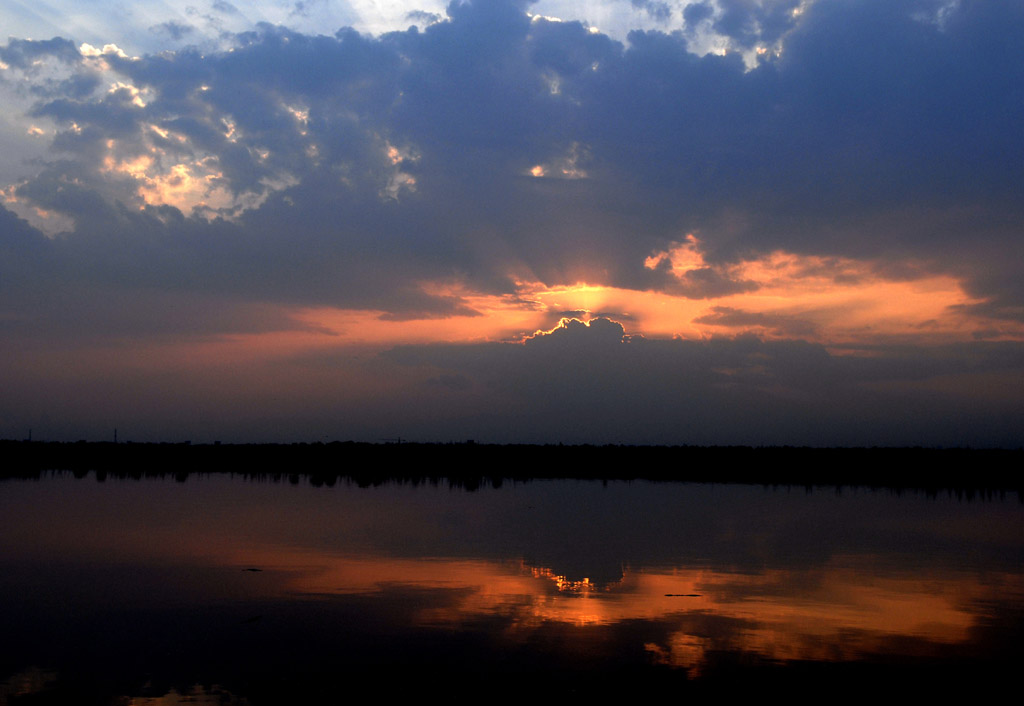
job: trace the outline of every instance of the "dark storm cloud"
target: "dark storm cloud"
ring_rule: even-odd
[[[713,267],[700,267],[688,271],[663,286],[664,290],[676,295],[694,299],[714,298],[756,290],[758,285],[752,282],[734,279]]]
[[[816,327],[813,323],[794,317],[776,314],[769,314],[761,312],[750,312],[723,306],[714,306],[711,313],[694,319],[694,323],[704,323],[727,327],[759,327],[776,334],[796,337],[813,335],[816,331]]]
[[[267,25],[234,37],[232,52],[181,51],[132,59],[103,56],[126,86],[80,88],[40,99],[32,114],[56,122],[55,159],[15,189],[20,200],[73,217],[75,230],[52,246],[65,260],[84,256],[97,277],[191,292],[214,292],[271,302],[377,308],[393,319],[466,312],[457,301],[423,293],[418,282],[456,279],[470,288],[493,293],[511,293],[516,278],[559,284],[580,281],[704,297],[742,291],[753,285],[729,280],[720,264],[777,250],[868,259],[914,259],[961,278],[995,316],[1019,317],[1024,298],[1019,276],[1024,218],[1024,60],[1024,7],[1014,3],[958,3],[880,1],[817,2],[794,16],[795,2],[726,2],[686,8],[687,22],[712,21],[741,48],[780,41],[781,55],[767,54],[750,70],[738,54],[696,56],[681,33],[633,32],[625,46],[576,22],[530,21],[523,2],[480,0],[448,7],[448,21],[374,38],[343,29],[332,36],[310,36]],[[104,166],[106,156],[124,164],[145,155],[162,167],[203,162],[217,175],[207,182],[236,197],[265,198],[257,208],[187,213],[140,208],[139,178]],[[648,270],[644,258],[671,248],[691,231],[699,236],[709,266],[677,278],[665,265]],[[27,66],[37,54],[55,55],[74,65],[82,60],[69,40],[30,43],[14,39],[0,50],[10,66]],[[83,64],[79,75],[95,82],[96,67]]]
[[[1024,370],[1024,346],[1018,343],[942,346],[926,351],[916,347],[875,347],[869,356],[835,357],[819,345],[796,340],[767,342],[754,337],[700,341],[656,340],[626,335],[620,324],[598,318],[588,325],[571,320],[550,334],[539,334],[522,345],[498,344],[405,346],[383,355],[389,363],[425,370],[435,388],[441,378],[460,381],[444,396],[422,400],[422,415],[403,418],[408,427],[430,437],[430,415],[442,409],[467,410],[458,423],[477,439],[649,443],[841,444],[1018,445],[1016,426],[1024,416],[1024,407],[1017,395],[1020,385],[979,407],[975,390],[1010,372],[1018,377]]]
[[[715,31],[731,39],[739,47],[748,48],[758,45],[771,45],[796,25],[796,18],[793,13],[801,4],[801,0],[716,0],[721,13],[712,26]],[[698,21],[711,14],[697,10],[691,16]]]
[[[123,337],[136,338],[188,335],[206,336],[286,330],[317,330],[314,326],[298,321],[278,306],[240,299],[231,293],[232,287],[192,291],[189,280],[202,265],[200,257],[187,256],[148,272],[139,269],[136,261],[160,244],[144,237],[126,241],[114,235],[99,255],[96,246],[102,236],[96,235],[87,247],[47,239],[25,221],[0,206],[0,279],[4,287],[4,315],[0,320],[0,329],[13,340],[23,337],[79,344]],[[134,228],[141,234],[152,233],[161,218],[180,219],[180,213],[173,209],[149,209],[141,213],[109,207],[101,199],[85,205],[74,201],[89,197],[80,192],[64,193],[57,186],[47,203],[48,208],[79,211],[108,209],[103,213],[113,233]],[[215,228],[205,228],[190,235],[213,240],[226,235]],[[230,263],[224,263],[225,278],[233,275]],[[217,258],[216,247],[209,247],[206,255]],[[167,274],[177,270],[175,280]]]
[[[23,244],[34,245],[42,242],[38,237],[39,233],[25,221],[0,205],[0,246],[5,248],[16,247]]]
[[[81,100],[62,98],[51,100],[39,106],[30,113],[34,117],[49,117],[60,123],[68,124],[73,123],[84,126],[72,131],[61,133],[65,140],[70,140],[72,135],[82,135],[82,130],[87,129],[88,133],[78,139],[79,145],[92,147],[100,139],[121,139],[130,138],[139,130],[140,112],[134,104],[131,92],[125,88],[117,88],[111,90],[98,100]],[[58,145],[58,149],[68,149],[70,143],[66,141]]]
[[[695,2],[687,5],[683,10],[683,17],[689,29],[700,23],[708,20],[714,15],[714,7],[709,0],[705,0],[702,2]]]
[[[72,41],[59,37],[48,40],[23,40],[10,38],[7,46],[0,47],[0,62],[8,67],[8,71],[0,71],[0,86],[6,84],[19,94],[30,96],[37,100],[68,98],[80,99],[89,96],[98,86],[98,78],[93,71],[83,70],[81,54]]]
[[[0,293],[3,297],[5,317],[0,318],[6,324],[13,318],[26,315],[27,304],[43,293],[36,286],[40,279],[51,280],[53,265],[53,244],[46,240],[24,220],[0,205],[0,288]]]
[[[57,36],[49,40],[31,40],[11,38],[6,46],[0,48],[0,61],[12,67],[20,69],[30,69],[37,60],[47,57],[52,57],[62,62],[71,64],[76,63],[81,59],[80,54],[72,41]]]

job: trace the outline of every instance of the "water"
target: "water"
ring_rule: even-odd
[[[387,485],[369,488],[250,481],[221,474],[174,480],[105,480],[58,475],[0,485],[0,703],[336,703],[362,688],[406,694],[441,692],[516,698],[544,692],[580,696],[740,689],[863,688],[900,683],[942,691],[1012,682],[1012,669],[1021,662],[1024,616],[1024,506],[1016,499],[965,502],[952,497],[846,489],[768,489],[754,486],[536,481],[468,492],[441,485]]]

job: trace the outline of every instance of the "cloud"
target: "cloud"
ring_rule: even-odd
[[[178,22],[168,21],[150,27],[151,32],[167,34],[173,40],[179,41],[196,32],[195,27]]]
[[[702,0],[704,1],[690,3],[683,8],[683,15],[689,29],[698,24],[709,20],[714,14],[714,8],[709,0]]]
[[[0,48],[0,61],[10,67],[25,70],[31,69],[40,59],[50,57],[67,64],[77,63],[81,58],[77,48],[70,40],[58,37],[47,40],[37,40],[10,38],[7,45]]]
[[[635,8],[642,10],[655,19],[663,22],[669,19],[672,13],[671,7],[666,2],[659,2],[652,0],[630,0],[631,5]]]
[[[935,266],[968,276],[982,296],[1004,296],[982,274],[991,260],[977,249],[965,261],[955,234],[969,228],[975,242],[1003,243],[1013,230],[971,220],[970,213],[996,212],[1018,225],[1021,141],[1013,127],[1022,107],[1016,93],[996,89],[1010,81],[999,41],[976,43],[979,31],[1001,37],[1022,21],[1016,10],[982,12],[969,5],[948,13],[941,27],[867,0],[848,4],[817,3],[796,16],[794,3],[718,3],[715,10],[738,38],[752,22],[769,38],[786,36],[782,54],[749,71],[737,55],[696,57],[679,34],[633,33],[628,48],[575,22],[530,21],[520,4],[499,2],[452,5],[448,21],[372,39],[349,31],[314,37],[267,25],[235,37],[233,51],[200,54],[189,50],[131,59],[104,54],[114,89],[43,99],[32,113],[58,123],[55,148],[78,155],[79,163],[55,162],[19,188],[27,201],[46,191],[32,182],[54,177],[108,199],[159,204],[157,184],[176,176],[195,180],[195,197],[163,202],[239,219],[276,268],[275,232],[300,232],[322,263],[346,269],[331,250],[359,269],[376,268],[382,291],[390,291],[389,268],[431,279],[455,267],[473,288],[506,291],[515,277],[558,283],[572,278],[638,289],[683,289],[705,297],[745,288],[723,279],[715,264],[775,249],[857,257],[912,256],[926,249]],[[645,258],[694,230],[702,233],[709,269],[690,272],[680,282],[642,265]],[[527,176],[538,165],[566,165],[583,177],[563,180]],[[3,51],[22,65],[45,46],[13,42]],[[71,43],[53,40],[44,49],[77,60]],[[71,215],[86,233],[92,208]],[[961,104],[974,118],[941,108]],[[100,172],[108,157],[123,167]],[[773,31],[772,17],[790,18]]]
[[[236,6],[225,0],[214,0],[211,6],[213,10],[225,14],[236,14],[239,12]]]
[[[913,282],[950,304],[921,317],[900,314],[898,325],[915,336],[939,319],[944,338],[980,336],[1008,345],[1019,336],[1024,307],[1020,252],[1024,221],[1024,60],[1024,9],[1013,3],[720,1],[686,5],[683,31],[634,31],[622,43],[584,23],[527,15],[530,3],[478,0],[449,5],[446,17],[409,16],[421,26],[371,37],[346,28],[325,36],[265,23],[196,47],[128,56],[110,39],[100,50],[59,37],[41,42],[14,38],[0,48],[0,82],[14,103],[1,126],[5,143],[40,145],[4,171],[0,319],[8,332],[60,341],[180,336],[191,339],[310,332],[308,311],[361,312],[378,323],[437,325],[450,317],[488,323],[516,297],[537,316],[499,334],[519,337],[567,312],[590,312],[591,324],[567,323],[518,347],[401,349],[377,362],[417,377],[420,365],[434,366],[432,392],[474,397],[496,386],[522,415],[530,403],[554,405],[529,426],[538,439],[562,416],[580,415],[576,430],[617,428],[596,416],[611,403],[634,438],[669,438],[680,422],[652,420],[646,410],[662,407],[717,439],[698,413],[754,431],[763,412],[773,420],[746,438],[840,438],[849,420],[826,406],[831,393],[871,418],[871,405],[894,401],[870,384],[916,386],[912,399],[941,398],[940,411],[970,398],[958,385],[1016,371],[959,367],[984,348],[882,352],[886,366],[919,358],[929,378],[866,378],[864,368],[819,346],[837,329],[843,345],[891,345],[894,327],[882,307],[869,308],[867,285]],[[674,332],[696,337],[712,326],[782,340],[674,341],[640,337],[654,304],[640,312],[627,298],[587,301],[587,289],[685,301]],[[860,278],[846,301],[808,305],[844,277]],[[554,379],[541,365],[560,355],[581,362]],[[878,316],[840,328],[827,325],[857,307]],[[192,37],[184,24],[164,24],[158,32],[177,42]],[[640,3],[651,20],[664,16],[659,3]],[[561,389],[565,402],[544,402],[545,389]],[[489,407],[495,435],[508,416]],[[233,4],[217,2],[215,13],[237,13]],[[597,312],[632,326],[628,335]],[[1004,400],[984,408],[1013,413]],[[943,410],[937,428],[954,428]],[[799,289],[800,307],[785,304]]]
[[[551,331],[537,333],[525,339],[524,344],[528,346],[545,346],[579,353],[585,351],[591,352],[604,349],[617,347],[624,339],[624,330],[622,324],[603,318],[596,318],[588,322],[584,322],[578,319],[564,319]]]
[[[406,19],[418,25],[429,25],[443,20],[444,19],[441,15],[421,10],[413,10],[405,14]]]
[[[726,327],[761,329],[779,335],[798,337],[815,333],[817,327],[811,322],[783,315],[760,312],[748,312],[726,306],[717,306],[712,308],[713,313],[696,318],[694,322]]]
[[[312,10],[315,9],[315,6],[323,4],[324,0],[297,0],[293,5],[290,15],[296,15],[306,17],[308,17]]]
[[[1011,390],[964,417],[964,404],[971,405],[971,385],[987,384],[1008,370],[1022,371],[1024,350],[1020,344],[962,344],[925,350],[915,347],[875,347],[869,355],[835,356],[819,345],[790,340],[769,342],[750,336],[699,341],[659,340],[625,335],[622,325],[603,318],[588,323],[570,320],[521,344],[401,346],[383,355],[384,360],[435,375],[448,375],[471,381],[460,388],[461,396],[476,390],[477,398],[444,398],[464,413],[459,419],[467,435],[477,439],[631,443],[871,445],[875,444],[978,445],[1014,445],[1013,423],[1024,411]],[[441,400],[421,401],[426,410],[405,423],[429,435],[427,419]]]
[[[763,0],[759,2],[752,0],[717,0],[719,13],[713,24],[713,30],[731,39],[739,47],[750,48],[756,45],[771,46],[796,25],[798,14],[804,4],[803,0]],[[705,12],[697,11],[691,15],[696,19],[710,16]]]

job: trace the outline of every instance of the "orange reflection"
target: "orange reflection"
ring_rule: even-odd
[[[178,706],[184,704],[193,704],[215,706],[248,706],[249,702],[246,698],[236,696],[218,685],[207,688],[201,685],[197,684],[183,693],[172,688],[167,694],[157,697],[125,697],[117,703],[123,703],[127,706]]]
[[[453,589],[458,599],[419,611],[417,624],[454,627],[479,617],[501,615],[509,619],[509,631],[528,631],[553,622],[585,627],[637,620],[671,622],[679,626],[664,644],[646,643],[653,660],[699,672],[707,649],[738,649],[771,660],[850,660],[888,652],[887,643],[899,637],[903,655],[969,641],[980,616],[977,607],[991,602],[1024,599],[1024,581],[1020,575],[1001,574],[982,577],[945,570],[879,570],[870,556],[836,557],[822,567],[742,573],[710,568],[672,567],[624,571],[620,581],[598,586],[586,578],[572,579],[549,568],[517,563],[445,558],[413,559],[369,556],[347,557],[265,547],[243,552],[234,561],[240,567],[258,565],[283,577],[285,591],[314,595],[377,592],[389,587],[407,586],[422,589]],[[693,634],[687,621],[711,616],[742,626],[719,635]]]
[[[8,508],[11,530],[0,535],[0,554],[12,559],[45,557],[48,562],[72,561],[102,568],[114,563],[184,569],[172,589],[178,600],[260,600],[299,595],[310,599],[411,589],[425,593],[412,620],[418,626],[456,628],[498,617],[506,634],[517,640],[551,624],[584,628],[640,621],[660,624],[657,641],[644,640],[651,659],[699,672],[711,652],[740,650],[770,660],[853,660],[898,649],[900,655],[926,656],[943,646],[972,645],[978,628],[990,623],[1001,607],[1013,609],[1024,601],[1024,575],[1018,570],[987,570],[900,561],[902,556],[847,552],[808,565],[742,570],[730,564],[623,566],[615,581],[598,581],[557,568],[519,560],[434,556],[390,556],[374,549],[382,534],[363,522],[396,509],[402,515],[404,488],[397,495],[341,497],[278,486],[229,486],[214,477],[162,488],[164,495],[135,494],[146,485],[89,483],[63,496],[51,496],[46,486],[15,487]],[[1019,512],[1010,507],[1006,513],[985,514],[994,522],[986,528],[973,513],[951,523],[932,518],[942,532],[980,546],[1016,547]],[[438,518],[435,505],[421,507],[422,518]],[[325,537],[337,538],[337,545],[309,546],[310,538],[319,543]]]

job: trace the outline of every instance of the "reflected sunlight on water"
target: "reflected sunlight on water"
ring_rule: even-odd
[[[63,704],[106,689],[118,704],[275,703],[296,689],[327,693],[339,673],[358,681],[395,669],[440,678],[469,671],[480,674],[610,674],[621,669],[668,670],[692,682],[714,673],[722,661],[746,664],[998,664],[1019,658],[1024,595],[1024,511],[1017,501],[983,503],[866,492],[805,494],[751,487],[644,483],[533,482],[471,492],[432,487],[323,488],[248,482],[223,476],[195,477],[182,484],[152,480],[98,482],[52,476],[0,484],[0,594],[5,645],[0,650],[0,703],[18,703],[19,694],[50,692]]]

